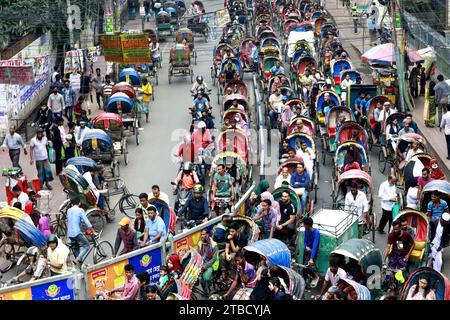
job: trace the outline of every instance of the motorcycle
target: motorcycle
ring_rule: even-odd
[[[178,214],[178,212],[185,204],[187,200],[191,195],[192,194],[192,190],[188,190],[181,188],[181,181],[177,186],[175,182],[171,182],[172,185],[177,187],[176,188],[172,194],[176,196],[174,209]]]

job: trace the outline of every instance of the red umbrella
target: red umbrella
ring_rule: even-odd
[[[367,62],[374,64],[374,63],[383,64],[396,64],[394,57],[394,47],[393,43],[389,43],[385,44],[382,44],[372,48],[365,52],[361,57],[362,61]],[[411,64],[424,61],[423,57],[419,55],[416,51],[406,48],[407,53]]]

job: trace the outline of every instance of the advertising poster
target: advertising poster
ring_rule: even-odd
[[[105,55],[105,60],[125,64],[134,64],[147,63],[151,62],[150,51],[148,44],[148,35],[140,34],[123,34],[121,35],[107,35],[103,36],[101,41],[104,55]]]
[[[32,300],[31,288],[24,288],[22,289],[5,293],[0,293],[0,300]]]
[[[96,291],[110,291],[116,288],[123,286],[125,282],[125,275],[124,266],[129,263],[128,259],[122,261],[88,273],[88,278],[89,294],[91,298],[94,298],[96,294]]]
[[[34,77],[33,66],[0,66],[0,83],[7,84],[32,85],[34,84]]]
[[[198,231],[174,242],[174,253],[178,254],[180,256],[178,257],[183,257],[187,251],[189,251],[191,247],[196,247],[200,239],[201,234],[201,230]],[[214,227],[217,224],[213,224],[207,228],[211,232]]]
[[[69,278],[70,279],[65,279],[57,281],[39,285],[31,287],[32,300],[74,300],[73,279]]]
[[[159,269],[162,264],[162,248],[157,248],[157,249],[147,252],[131,258],[129,258],[129,263],[135,267],[135,272],[138,273],[143,271],[147,271],[150,276],[150,282],[157,282],[160,276]]]

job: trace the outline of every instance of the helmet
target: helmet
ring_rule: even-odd
[[[192,163],[190,162],[185,162],[183,165],[183,170],[190,170],[188,171],[192,170]]]
[[[198,130],[199,129],[206,128],[206,123],[204,121],[200,121],[197,125]]]
[[[47,244],[54,243],[58,243],[58,239],[56,235],[51,234],[47,239]]]
[[[201,75],[196,77],[196,81],[200,83],[201,82],[203,81],[203,77]]]
[[[29,256],[36,256],[38,253],[38,248],[34,246],[29,248],[28,248],[26,252],[26,255]]]
[[[204,190],[203,186],[200,184],[196,184],[193,189],[193,192],[196,193],[202,193]]]

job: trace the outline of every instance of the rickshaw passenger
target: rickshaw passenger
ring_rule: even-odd
[[[332,108],[336,106],[336,104],[334,100],[330,99],[330,95],[329,93],[325,93],[324,96],[324,100],[322,106],[323,114],[324,112],[325,116],[329,116],[328,115],[331,109]]]
[[[284,298],[286,295],[284,287],[281,284],[281,282],[278,277],[273,277],[269,280],[269,284],[268,287],[272,294],[270,300],[276,300],[274,301],[284,300]]]
[[[289,170],[287,167],[283,167],[282,170],[281,174],[277,177],[274,185],[274,189],[276,189],[282,187],[284,182],[287,184],[287,187],[291,187],[289,185],[291,177],[291,173],[290,175]]]
[[[83,174],[83,178],[88,182],[90,188],[94,193],[96,197],[97,201],[97,203],[100,209],[104,209],[104,200],[102,194],[106,192],[108,190],[99,190],[95,184],[94,183],[93,178],[101,168],[99,164],[99,166],[95,165],[95,166],[91,167],[89,171],[88,171]]]
[[[400,136],[399,131],[400,133],[400,127],[398,124],[398,118],[393,118],[390,124],[387,125],[386,129],[386,133],[387,143],[391,145],[394,152],[395,152],[397,147],[397,143],[395,139],[394,141],[393,138]]]
[[[277,218],[277,214],[274,208],[272,208],[272,201],[269,199],[264,199],[261,203],[261,208],[256,212],[256,216],[252,219],[259,225],[262,226],[262,230],[264,230],[264,239],[272,239],[274,231],[277,225],[276,222]]]
[[[405,160],[402,160],[398,166],[399,171],[400,170],[404,170],[403,169],[413,156],[419,153],[423,153],[423,150],[419,148],[420,146],[418,142],[417,141],[413,141],[410,148],[407,152],[405,157],[403,154],[399,154],[401,155],[399,156]]]
[[[276,123],[278,115],[278,105],[283,102],[282,101],[281,89],[279,88],[278,87],[274,93],[270,95],[269,100],[269,111],[268,115],[269,115],[271,121],[272,127],[276,127]]]
[[[230,107],[230,109],[235,108],[233,109],[237,109],[241,111],[245,112],[245,109],[243,105],[238,103],[238,100],[237,99],[233,99],[232,104]]]
[[[230,294],[235,289],[239,282],[247,288],[254,288],[256,284],[256,272],[254,266],[246,261],[243,253],[239,251],[236,255],[235,261],[236,259],[237,268],[236,275],[232,284],[227,292],[223,296],[224,299],[227,299]]]
[[[380,136],[381,135],[384,121],[384,116],[382,115],[383,107],[380,101],[378,101],[376,107],[373,112],[373,115],[375,123],[373,131],[374,137],[374,143],[378,143]]]
[[[288,140],[287,139],[283,139],[282,145],[280,146],[279,151],[279,159],[283,158],[287,158],[289,156],[288,153],[290,149],[291,148]]]
[[[225,77],[227,83],[230,82],[235,79],[235,76],[237,72],[236,66],[233,63],[229,62],[226,67],[224,71]]]
[[[419,209],[418,203],[420,198],[420,194],[418,186],[417,185],[415,186],[411,186],[408,189],[406,197],[407,203],[406,207],[409,208],[417,210]]]
[[[368,202],[366,195],[363,191],[359,190],[356,183],[352,183],[350,190],[347,194],[345,198],[345,211],[357,214],[359,218],[358,228],[359,230],[359,238],[362,238],[364,231],[364,227],[367,223],[367,216],[369,207]]]
[[[304,162],[306,170],[307,170],[310,176],[311,181],[313,177],[313,175],[314,161],[316,157],[315,153],[312,149],[312,148],[308,147],[306,141],[302,141],[301,146],[302,147],[297,150],[296,155],[302,158]]]
[[[303,269],[303,274],[304,278],[312,278],[311,284],[311,288],[315,288],[319,280],[319,275],[316,274],[312,268],[313,268],[318,253],[320,241],[320,233],[318,229],[313,228],[313,219],[309,217],[305,217],[303,220],[305,231],[303,249],[304,249],[303,260],[303,264],[307,265],[307,267]]]
[[[275,66],[271,67],[270,72],[270,74],[275,75],[284,74],[285,72],[284,68],[281,64],[281,61],[277,60]]]
[[[409,290],[407,295],[406,300],[436,300],[436,296],[434,290],[431,288],[429,279],[427,276],[423,275],[421,277],[420,275],[418,282],[412,286]]]
[[[305,172],[304,164],[300,162],[297,166],[296,170],[297,171],[292,174],[290,184],[292,188],[296,191],[296,193],[301,195],[301,200],[302,206],[301,210],[303,215],[305,212],[307,199],[308,197],[308,191],[307,189],[310,184],[311,181],[310,176],[307,172]]]
[[[279,201],[280,213],[281,217],[277,224],[274,237],[282,241],[290,240],[295,232],[296,209],[291,200],[288,192],[283,192],[281,197],[281,201]]]
[[[201,277],[201,283],[208,287],[209,287],[209,284],[213,277],[213,272],[217,271],[219,267],[218,248],[216,243],[211,239],[209,230],[204,228],[201,232],[201,238],[197,245],[198,252],[202,257],[203,261]]]
[[[443,263],[442,252],[443,248],[447,247],[449,243],[450,239],[450,214],[445,211],[439,221],[435,220],[430,222],[430,228],[431,250],[431,256],[433,263],[433,269],[441,273],[442,263]]]
[[[164,221],[158,214],[156,207],[152,206],[148,209],[148,218],[146,221],[146,226],[143,239],[140,243],[141,247],[153,244],[159,242],[166,237],[166,227]]]
[[[340,132],[339,131],[341,127],[346,120],[345,115],[343,112],[339,112],[338,116],[336,120],[335,129],[336,134]]]
[[[403,124],[403,128],[399,131],[398,135],[401,136],[408,133],[415,133],[414,128],[413,130],[410,126],[410,121],[409,121],[406,119],[404,119],[402,123]]]
[[[360,284],[365,286],[367,283],[367,278],[362,269],[361,265],[359,264],[357,260],[353,259],[349,259],[348,263],[344,265],[343,269],[347,272],[347,279],[353,280],[354,281]]]
[[[152,188],[152,193],[150,197],[149,195],[149,200],[156,199],[162,200],[163,201],[169,205],[169,198],[167,194],[160,191],[160,187],[157,185],[153,185]]]
[[[352,131],[352,137],[350,139],[351,141],[355,141],[356,142],[362,146],[363,146],[364,149],[366,149],[366,145],[364,141],[359,135],[357,130],[353,130],[355,131]],[[337,133],[337,130],[336,131]]]
[[[414,240],[409,233],[402,230],[400,220],[393,221],[393,231],[389,233],[387,242],[387,246],[384,253],[383,264],[386,265],[386,260],[389,256],[389,262],[388,267],[394,270],[401,270],[407,268],[410,255],[414,248]]]
[[[442,199],[440,199],[440,195],[438,191],[433,191],[431,198],[427,206],[427,214],[428,218],[432,221],[434,220],[435,221],[439,220],[442,216],[444,212],[449,212],[449,210],[448,205],[446,201]]]
[[[362,170],[361,169],[359,163],[354,160],[353,156],[349,156],[348,161],[348,163],[344,166],[343,171],[344,172],[354,169]],[[342,171],[341,167],[340,170],[341,171]]]
[[[339,267],[339,258],[335,257],[330,257],[329,267],[326,272],[324,281],[321,290],[319,294],[315,296],[315,300],[319,300],[324,294],[329,285],[333,287],[334,286],[336,286],[339,280],[347,278],[347,274],[345,270]]]

